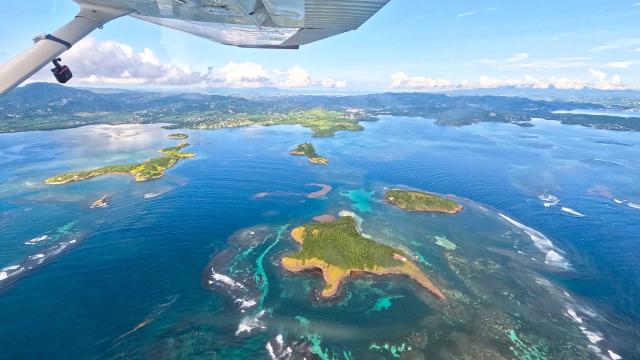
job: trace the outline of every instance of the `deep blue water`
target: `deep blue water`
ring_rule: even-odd
[[[405,186],[465,198],[506,215],[546,235],[572,265],[567,272],[532,263],[532,269],[566,291],[576,301],[599,314],[605,340],[594,343],[606,355],[608,348],[628,359],[640,357],[637,341],[640,330],[640,208],[640,143],[637,133],[599,130],[540,120],[531,129],[495,122],[457,128],[437,126],[427,119],[389,117],[365,124],[364,132],[340,133],[331,138],[311,138],[309,131],[296,126],[257,127],[211,131],[187,131],[195,158],[182,161],[158,180],[141,183],[121,174],[64,185],[44,185],[41,180],[61,172],[155,157],[158,149],[175,144],[158,125],[99,126],[65,130],[0,135],[0,269],[17,264],[64,241],[77,240],[62,253],[0,291],[0,359],[41,358],[235,358],[268,357],[264,345],[278,333],[287,332],[295,316],[324,319],[328,333],[368,328],[383,342],[375,327],[399,318],[410,328],[417,314],[437,313],[437,307],[419,300],[413,288],[402,287],[398,279],[374,286],[360,280],[345,285],[349,298],[343,303],[309,307],[311,289],[322,285],[316,277],[283,274],[277,265],[277,255],[293,247],[286,235],[268,238],[273,248],[259,247],[270,290],[264,300],[270,314],[262,318],[267,329],[244,336],[234,336],[241,316],[224,295],[203,286],[202,277],[209,261],[227,247],[227,238],[240,229],[263,224],[270,229],[301,224],[320,214],[352,209],[364,219],[362,231],[385,241],[424,250],[435,274],[447,265],[440,253],[420,242],[416,234],[427,226],[435,234],[445,231],[456,244],[474,241],[474,228],[479,238],[499,238],[507,224],[488,226],[470,205],[467,225],[457,226],[452,219],[410,217],[393,211],[376,201],[366,205],[368,191],[378,198],[386,186]],[[294,145],[312,140],[318,153],[331,159],[327,167],[310,165],[304,158],[287,154]],[[350,316],[359,305],[374,303],[375,297],[389,302],[383,317]],[[370,356],[391,356],[365,348],[366,339],[352,334],[343,342],[353,347],[352,357],[370,351]],[[326,199],[308,199],[300,195],[316,190],[307,183],[330,184],[334,189]],[[105,194],[112,194],[109,208],[89,209],[91,203]],[[349,351],[338,338],[327,341],[326,347],[338,354]],[[559,203],[545,207],[540,195],[554,195]],[[53,238],[30,246],[23,242],[43,235]],[[438,280],[454,289],[457,283],[444,275]],[[270,192],[265,199],[255,200],[255,193]],[[356,204],[349,199],[349,190],[359,195]],[[406,312],[393,306],[400,301]],[[144,194],[161,194],[147,199]]]

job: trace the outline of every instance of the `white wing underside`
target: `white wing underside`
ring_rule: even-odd
[[[152,0],[75,0],[81,3],[85,3],[132,10],[130,16],[163,26],[186,32],[224,44],[247,47],[293,48],[348,31],[356,29],[385,5],[390,0]]]

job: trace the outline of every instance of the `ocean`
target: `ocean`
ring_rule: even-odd
[[[534,120],[534,128],[491,122],[461,127],[442,127],[427,119],[388,116],[365,124],[364,132],[339,132],[332,138],[312,138],[310,130],[295,126],[253,127],[217,130],[163,130],[160,125],[105,125],[41,132],[0,134],[0,288],[0,359],[223,359],[288,358],[350,359],[389,358],[595,359],[640,358],[640,240],[640,138],[635,134],[564,125],[551,120]],[[291,229],[325,213],[338,216],[345,211],[355,212],[364,235],[407,251],[449,298],[444,305],[406,277],[355,276],[344,283],[337,297],[325,301],[316,295],[324,286],[318,273],[288,273],[279,266],[279,258],[298,248],[288,235]],[[138,161],[157,156],[157,150],[179,143],[165,137],[172,132],[186,132],[194,158],[184,159],[157,181],[137,182],[127,175],[111,175],[63,185],[45,185],[43,179],[63,172]],[[458,215],[408,213],[382,202],[385,189],[400,187],[447,195],[466,206]],[[287,152],[302,142],[311,142],[330,165],[314,165]],[[316,183],[333,187],[324,198],[308,198]],[[109,194],[107,208],[89,208],[94,201]]]

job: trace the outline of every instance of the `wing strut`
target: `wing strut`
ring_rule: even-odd
[[[97,28],[114,19],[133,12],[131,10],[111,8],[86,4],[82,4],[80,11],[71,21],[53,33],[38,37],[34,39],[35,43],[32,47],[24,51],[0,66],[0,96],[5,94],[20,84],[48,63],[56,59],[73,45]]]

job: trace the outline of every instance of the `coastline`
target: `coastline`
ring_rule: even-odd
[[[421,286],[427,290],[440,301],[446,301],[446,297],[427,277],[418,266],[400,255],[397,256],[403,258],[403,262],[402,266],[384,267],[377,266],[372,269],[343,269],[337,266],[329,264],[323,260],[317,258],[305,259],[298,259],[286,256],[281,259],[281,265],[285,270],[296,273],[311,270],[321,270],[323,278],[326,284],[321,293],[322,298],[329,298],[335,296],[339,290],[342,283],[347,279],[360,273],[365,273],[375,275],[402,275],[407,276],[415,281]],[[291,237],[302,246],[304,242],[305,226],[295,227],[291,232]]]

